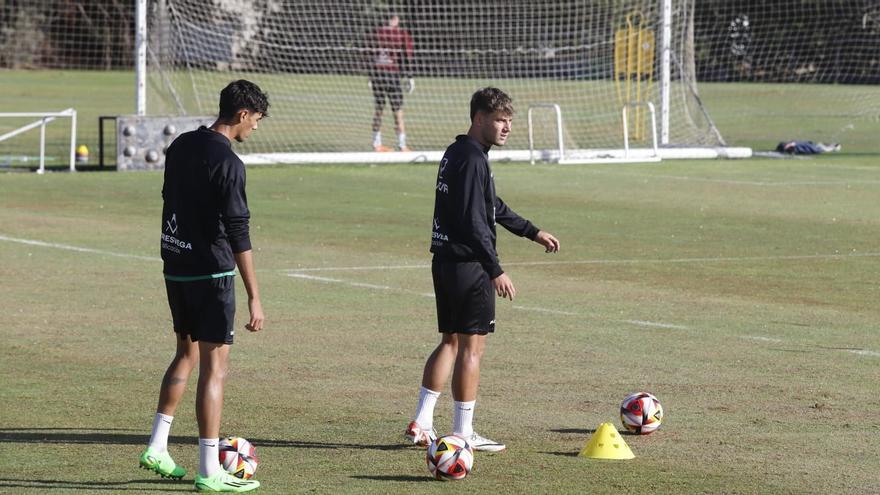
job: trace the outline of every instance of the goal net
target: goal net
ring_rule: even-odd
[[[556,0],[545,2],[516,0],[148,0],[148,115],[216,115],[218,91],[234,77],[254,80],[270,93],[271,113],[257,137],[244,144],[243,153],[295,153],[315,162],[328,157],[359,162],[378,155],[412,158],[405,153],[373,153],[374,96],[367,83],[378,52],[368,39],[395,11],[413,40],[413,55],[404,70],[415,79],[415,91],[402,94],[408,146],[420,152],[442,149],[468,126],[468,99],[475,89],[493,84],[511,93],[518,113],[507,150],[528,150],[528,109],[533,106],[534,147],[545,151],[558,149],[558,127],[552,104],[560,107],[565,154],[578,150],[618,150],[623,146],[622,105],[632,103],[627,119],[633,148],[651,149],[651,115],[646,103],[655,105],[661,153],[724,144],[770,151],[781,140],[800,139],[841,143],[845,152],[876,153],[880,118],[880,0]],[[135,3],[116,0],[0,0],[0,109],[4,112],[56,112],[73,106],[78,114],[77,143],[89,146],[94,164],[99,146],[98,117],[136,113],[132,71],[135,65]],[[0,141],[0,167],[35,164],[41,148],[39,132],[25,132]],[[46,164],[67,165],[70,132],[57,122],[46,126]],[[381,126],[383,144],[397,146],[391,109],[386,103]],[[0,137],[30,123],[27,119],[0,118]],[[114,140],[108,131],[106,147],[113,150]]]
[[[248,153],[332,153],[373,151],[374,94],[368,84],[377,60],[386,54],[375,44],[376,30],[396,14],[413,41],[412,56],[402,63],[401,76],[413,77],[416,89],[402,94],[406,144],[414,150],[441,150],[469,126],[469,96],[479,87],[496,86],[511,94],[518,114],[506,149],[529,150],[528,109],[533,107],[532,130],[535,148],[557,150],[561,133],[565,150],[608,150],[624,148],[623,109],[627,104],[628,137],[632,147],[651,148],[655,121],[660,145],[714,148],[725,143],[699,98],[694,60],[694,0],[669,0],[666,15],[668,29],[664,31],[663,2],[652,0],[568,0],[551,2],[435,0],[415,2],[384,3],[359,0],[304,0],[293,2],[274,0],[161,0],[151,8],[148,58],[150,81],[159,98],[151,101],[150,113],[214,114],[219,87],[238,77],[253,80],[270,94],[270,118],[262,128],[260,138],[245,144]],[[386,101],[380,126],[383,143],[394,148],[398,143],[391,108]],[[662,43],[668,38],[670,56],[664,62]],[[559,129],[555,110],[547,105],[558,105],[563,128]]]
[[[698,53],[695,73],[701,97],[708,107],[718,127],[738,144],[761,149],[773,149],[777,141],[797,139],[842,143],[844,151],[877,152],[876,137],[880,131],[880,0],[786,0],[766,2],[741,0],[702,0],[697,4],[694,32]]]

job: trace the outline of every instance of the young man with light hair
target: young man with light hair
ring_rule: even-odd
[[[254,268],[249,230],[249,213],[245,188],[245,167],[230,145],[232,141],[243,142],[258,128],[259,121],[267,115],[268,99],[258,86],[245,80],[231,82],[221,93],[219,117],[210,128],[204,127],[180,135],[168,148],[164,173],[161,247],[167,295],[176,336],[176,353],[163,378],[150,442],[140,458],[140,466],[164,477],[182,479],[187,471],[174,462],[167,449],[171,424],[193,368],[200,366],[196,398],[200,461],[194,487],[200,491],[223,492],[245,492],[259,488],[259,481],[235,478],[220,467],[218,447],[224,384],[228,368],[228,357],[234,337],[235,295],[234,269],[237,265],[248,296],[249,318],[245,328],[252,332],[261,331],[265,322]]]
[[[525,237],[544,246],[546,252],[558,252],[561,243],[551,234],[541,230],[509,208],[496,194],[493,175],[488,159],[489,148],[506,144],[511,128],[513,109],[511,98],[499,89],[490,87],[474,92],[471,101],[471,125],[466,135],[459,135],[447,149],[439,165],[436,187],[431,248],[433,254],[432,273],[441,341],[425,363],[416,415],[405,431],[405,439],[423,447],[437,437],[433,424],[433,410],[448,376],[452,371],[453,433],[467,440],[475,450],[502,451],[505,445],[476,434],[472,425],[479,381],[480,365],[488,334],[495,331],[495,295],[513,300],[516,292],[513,282],[501,268],[496,250],[496,222],[518,236]]]

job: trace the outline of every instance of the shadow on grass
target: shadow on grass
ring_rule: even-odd
[[[0,488],[15,488],[47,490],[51,489],[72,490],[101,491],[117,492],[130,490],[145,491],[181,491],[192,492],[192,481],[178,480],[146,479],[114,482],[110,481],[83,481],[61,480],[45,480],[0,478]],[[141,486],[135,486],[144,484],[161,484],[162,487],[153,487],[145,488]]]
[[[293,440],[263,439],[257,439],[250,440],[254,445],[268,447],[291,448],[307,448],[330,449],[357,449],[380,450],[388,451],[397,450],[412,449],[414,445],[401,443],[389,444],[363,444],[349,443],[327,442],[317,442]]]
[[[367,480],[382,481],[416,482],[420,482],[433,481],[433,478],[426,476],[398,475],[355,475],[350,478]]]
[[[579,453],[580,452],[538,452],[541,454],[551,455],[563,457],[578,457]]]
[[[30,429],[0,428],[0,442],[46,444],[92,444],[129,445],[146,446],[150,436],[146,434],[124,433],[115,433],[134,430],[116,429],[43,428]],[[413,446],[404,444],[367,444],[328,442],[249,438],[254,445],[262,447],[336,449],[362,449],[390,451],[410,448]],[[197,441],[196,437],[174,436],[169,436],[169,444],[178,444],[195,445]]]
[[[590,429],[568,428],[559,428],[555,429],[548,430],[555,433],[572,434],[590,435],[594,433],[597,429]]]
[[[591,435],[595,433],[596,429],[588,429],[566,428],[562,428],[558,429],[552,429],[548,431],[557,433],[568,434]],[[626,430],[618,430],[618,433],[622,436],[640,436],[633,432]]]

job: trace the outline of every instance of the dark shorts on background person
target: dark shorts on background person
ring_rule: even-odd
[[[234,276],[230,276],[191,281],[178,281],[166,280],[166,290],[173,321],[174,330],[182,338],[189,336],[192,341],[232,344],[234,335],[235,298],[234,289]]]
[[[392,111],[397,112],[403,105],[403,96],[399,73],[384,71],[377,71],[371,75],[371,83],[375,104],[377,109],[384,108],[386,95],[388,98]]]
[[[437,309],[438,329],[441,333],[485,334],[494,332],[495,324],[495,299],[494,289],[488,274],[479,262],[451,262],[433,261],[432,266],[432,274]]]

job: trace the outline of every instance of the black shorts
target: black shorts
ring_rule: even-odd
[[[397,111],[401,109],[403,105],[403,96],[399,73],[384,71],[378,71],[371,75],[371,83],[376,109],[380,110],[384,108],[386,95],[390,104],[392,111]]]
[[[437,310],[438,330],[443,333],[484,334],[495,332],[495,304],[494,289],[488,274],[479,262],[444,262],[436,261],[431,264]]]
[[[174,330],[182,338],[189,336],[192,341],[232,344],[234,335],[235,298],[234,287],[234,275],[217,278],[183,282],[166,280],[166,290],[173,321]]]

